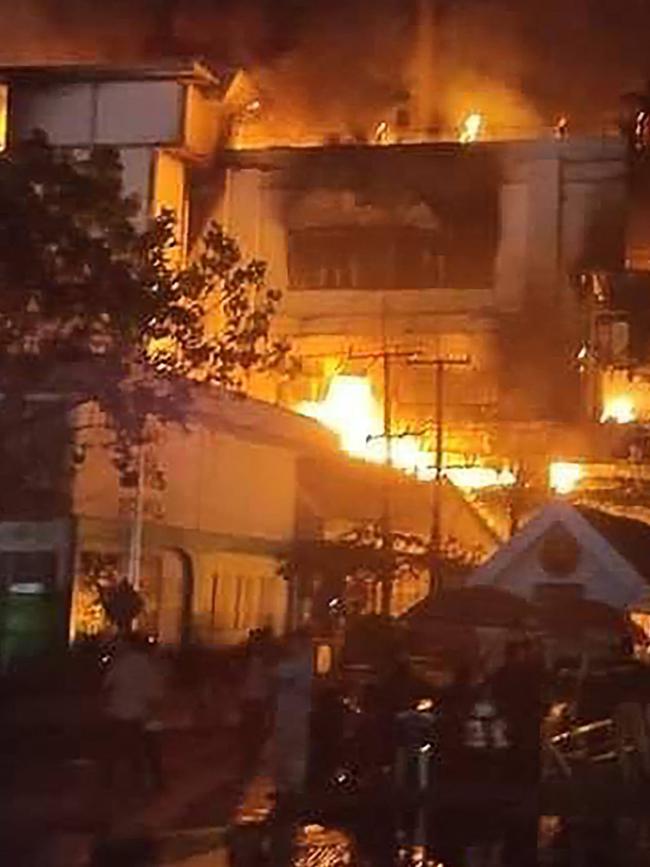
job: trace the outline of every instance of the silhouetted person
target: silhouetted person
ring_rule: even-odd
[[[328,679],[314,684],[310,731],[310,745],[309,778],[311,783],[322,787],[328,783],[342,758],[345,708],[340,684],[335,679]]]
[[[297,632],[289,636],[285,651],[278,663],[275,671],[276,687],[276,699],[274,733],[275,780],[279,798],[298,795],[304,791],[306,782],[309,742],[312,678],[313,672],[311,639],[307,633]]]
[[[510,741],[511,766],[510,770],[513,782],[535,784],[539,782],[541,749],[541,724],[543,712],[543,666],[528,642],[513,642],[506,647],[505,661],[502,667],[496,671],[491,681],[492,693],[497,706],[506,719]]]
[[[442,692],[439,699],[439,735],[441,759],[441,768],[443,776],[454,777],[458,769],[464,764],[465,752],[465,735],[466,725],[476,694],[476,684],[470,667],[463,664],[456,668],[452,681]]]
[[[126,767],[133,783],[158,788],[162,787],[162,768],[157,734],[152,728],[156,710],[163,694],[163,680],[160,666],[146,640],[135,634],[124,639],[119,646],[114,660],[106,676],[104,686],[106,702],[106,713],[109,724],[108,740],[110,781],[114,782],[120,767]]]
[[[241,692],[242,730],[245,760],[254,761],[267,738],[272,707],[273,677],[272,643],[269,634],[265,631],[261,630],[254,633],[249,641],[244,679]]]

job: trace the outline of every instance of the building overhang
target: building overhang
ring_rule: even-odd
[[[195,59],[176,59],[124,65],[116,64],[91,64],[82,62],[76,63],[31,65],[0,65],[0,81],[7,83],[46,85],[70,83],[93,83],[123,81],[155,81],[174,80],[184,84],[191,84],[217,89],[222,95],[227,91],[238,71],[228,68],[220,69]]]

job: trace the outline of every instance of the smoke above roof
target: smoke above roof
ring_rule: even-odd
[[[558,114],[568,114],[572,125],[595,132],[612,123],[620,93],[642,86],[649,71],[645,37],[650,21],[650,5],[644,0],[540,0],[523,3],[518,0],[315,0],[129,0],[23,0],[19,3],[0,0],[4,36],[0,50],[0,62],[57,62],[75,60],[129,60],[183,53],[200,55],[219,62],[246,66],[262,93],[273,123],[344,129],[352,134],[395,111],[424,92],[447,127],[466,111],[484,110],[489,125],[524,129],[552,124]],[[431,17],[431,32],[422,35],[422,15]]]

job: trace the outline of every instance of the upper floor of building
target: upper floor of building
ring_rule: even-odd
[[[217,217],[239,239],[246,253],[268,261],[271,280],[286,292],[285,313],[299,323],[315,313],[333,321],[341,310],[355,318],[372,318],[392,307],[414,314],[518,310],[528,297],[553,299],[564,288],[566,273],[588,269],[618,270],[625,260],[626,180],[626,144],[618,137],[516,141],[325,145],[317,147],[261,147],[242,151],[229,147],[233,118],[246,109],[248,96],[241,71],[216,70],[195,61],[169,61],[156,64],[117,66],[74,65],[0,68],[8,144],[40,127],[55,145],[74,148],[108,145],[118,149],[123,163],[125,191],[139,195],[142,218],[168,207],[177,212],[183,245],[190,250],[209,217]]]
[[[168,61],[154,65],[105,66],[84,64],[0,67],[0,78],[6,91],[7,139],[9,143],[27,136],[35,129],[45,129],[53,145],[82,148],[97,145],[124,147],[159,147],[172,148],[193,157],[211,155],[216,145],[223,99],[233,80],[233,72],[217,71],[197,61]]]
[[[566,275],[588,268],[620,269],[625,259],[626,169],[624,144],[616,138],[594,139],[385,145],[351,145],[223,151],[216,165],[196,183],[206,202],[212,196],[212,210],[250,252],[268,262],[272,281],[285,291],[285,312],[304,332],[316,318],[318,327],[336,330],[385,317],[415,320],[421,327],[428,316],[464,314],[480,317],[520,311],[530,301],[555,307],[569,296]]]
[[[54,146],[81,150],[98,146],[112,147],[118,151],[122,165],[124,192],[138,197],[142,221],[168,207],[177,214],[180,244],[184,249],[187,244],[192,166],[211,159],[218,146],[225,120],[225,102],[238,74],[234,71],[215,70],[197,61],[179,61],[124,66],[84,64],[0,67],[0,139],[8,146],[28,137],[36,130],[44,131]]]

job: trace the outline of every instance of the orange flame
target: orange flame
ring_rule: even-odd
[[[628,424],[634,422],[637,417],[637,413],[634,401],[631,396],[623,395],[611,396],[605,400],[601,416],[601,422],[612,421],[622,424]]]
[[[563,495],[571,493],[577,488],[583,477],[583,467],[578,463],[563,461],[557,461],[551,463],[549,467],[549,486],[555,493]]]
[[[332,378],[323,401],[304,401],[296,407],[298,412],[318,420],[337,434],[342,449],[350,455],[375,463],[387,463],[422,480],[429,480],[435,476],[434,461],[430,450],[426,449],[421,436],[407,433],[392,436],[389,444],[383,429],[383,411],[373,392],[371,383],[365,376],[337,375]],[[449,466],[445,459],[444,475],[458,487],[469,490],[497,486],[510,486],[516,482],[514,474],[508,469],[497,470],[491,467],[475,466]]]
[[[469,114],[464,120],[461,126],[459,136],[459,142],[463,144],[474,142],[478,140],[482,131],[483,125],[483,118],[481,114],[473,112]]]

